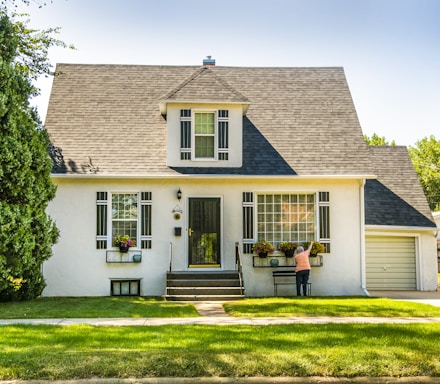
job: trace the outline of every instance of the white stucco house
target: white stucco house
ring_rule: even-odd
[[[306,242],[313,239],[325,244],[326,252],[314,260],[311,275],[312,295],[367,295],[369,290],[437,290],[436,226],[405,147],[370,147],[366,145],[342,68],[272,68],[216,66],[214,60],[206,59],[201,66],[166,66],[58,64],[45,124],[51,139],[50,153],[54,164],[52,178],[58,189],[48,211],[61,231],[60,242],[53,247],[54,255],[44,264],[45,296],[99,296],[114,295],[173,296],[198,295],[197,287],[178,288],[186,278],[193,280],[198,276],[214,281],[232,271],[241,279],[242,289],[239,294],[250,297],[273,296],[274,290],[273,271],[294,269],[291,261],[278,251],[265,260],[252,255],[252,245],[258,240],[270,241],[275,247],[282,241]],[[137,243],[125,254],[112,245],[113,236],[126,234]],[[278,295],[292,295],[295,290],[291,285],[279,286]],[[220,295],[220,284],[212,283],[211,295]]]

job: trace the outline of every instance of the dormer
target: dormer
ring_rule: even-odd
[[[211,59],[209,65],[204,65],[185,81],[165,96],[160,103],[161,114],[166,117],[167,125],[167,165],[175,167],[242,167],[243,118],[249,105],[249,100],[232,87],[212,70],[213,65]]]

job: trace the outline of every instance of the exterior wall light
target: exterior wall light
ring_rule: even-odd
[[[182,197],[182,193],[180,187],[179,190],[177,192],[177,199],[180,201]]]

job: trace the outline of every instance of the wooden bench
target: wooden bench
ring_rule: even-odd
[[[274,296],[278,296],[278,285],[293,285],[296,287],[296,272],[293,270],[277,270],[272,272],[273,276],[274,284]],[[307,296],[311,296],[311,282],[307,283]],[[296,292],[296,288],[295,289]]]

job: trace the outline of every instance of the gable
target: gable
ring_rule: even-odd
[[[167,115],[167,105],[170,103],[183,103],[206,104],[238,104],[243,106],[243,111],[245,112],[249,103],[248,99],[235,89],[229,85],[226,81],[216,75],[207,67],[202,67],[193,74],[182,83],[165,95],[161,101],[161,114]]]

